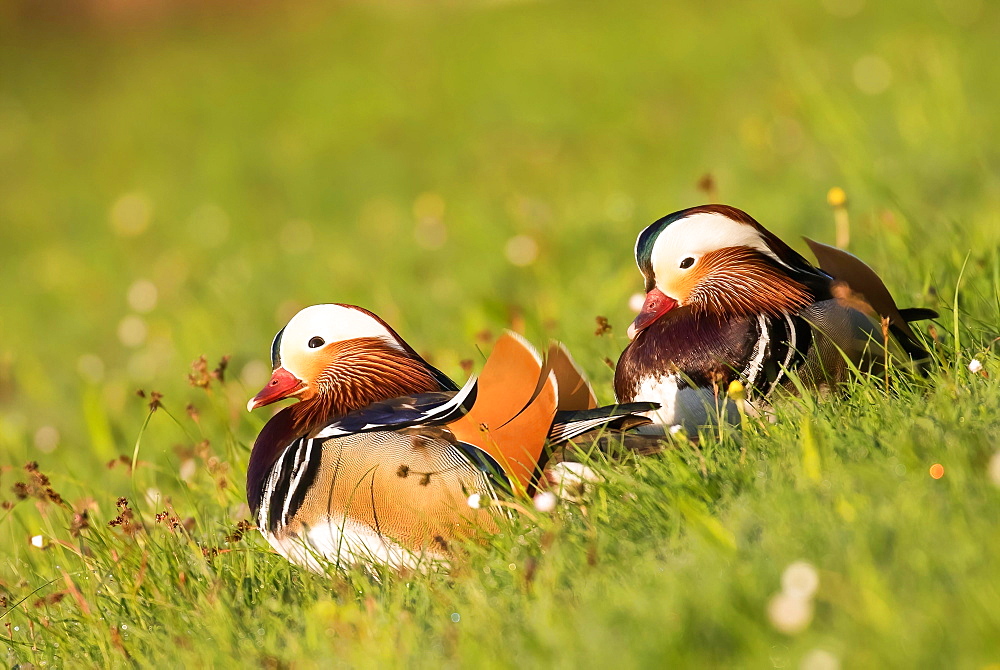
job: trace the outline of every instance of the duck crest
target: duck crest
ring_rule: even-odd
[[[793,277],[773,260],[756,250],[746,247],[729,247],[704,255],[698,272],[692,279],[694,285],[689,296],[689,301],[696,312],[712,313],[722,317],[726,315],[745,317],[760,313],[776,316],[786,313],[792,313],[817,300],[829,297],[829,288],[825,285],[811,287]]]
[[[378,338],[359,338],[337,344],[333,363],[316,373],[318,393],[314,398],[295,404],[295,432],[300,435],[309,434],[323,427],[336,418],[384,399],[419,393],[426,393],[450,389],[443,385],[427,363],[414,353],[405,353]]]
[[[753,229],[782,266],[801,281],[811,286],[829,280],[828,276],[816,268],[804,257],[778,237],[765,228],[751,216],[742,210],[728,205],[716,204],[707,204],[678,211],[664,217],[647,226],[638,236],[634,250],[636,263],[645,280],[645,290],[649,292],[655,285],[655,281],[652,263],[653,248],[659,235],[672,224],[699,214],[715,214]]]

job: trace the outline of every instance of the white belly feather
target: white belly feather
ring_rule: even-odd
[[[666,428],[680,425],[690,434],[696,434],[699,427],[718,424],[720,416],[729,423],[739,423],[740,415],[736,404],[725,395],[725,390],[720,390],[718,398],[711,388],[701,388],[686,386],[681,388],[681,378],[675,374],[667,374],[662,377],[648,377],[641,382],[635,397],[629,400],[634,402],[650,401],[657,402],[661,405],[660,409],[645,414],[653,420],[654,424],[638,428],[639,432],[662,434]]]
[[[370,526],[342,517],[330,517],[325,521],[303,529],[302,534],[286,534],[279,537],[271,533],[265,533],[266,539],[277,552],[293,563],[313,571],[321,573],[332,565],[342,567],[357,565],[365,566],[384,565],[397,571],[404,568],[415,569],[425,569],[432,566],[447,566],[445,555],[428,550],[420,554],[414,553],[388,538],[375,532]]]

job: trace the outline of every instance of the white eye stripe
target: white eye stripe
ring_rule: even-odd
[[[728,247],[745,246],[758,250],[776,261],[781,262],[756,229],[751,226],[730,219],[720,214],[709,212],[701,212],[675,222],[665,228],[657,238],[653,246],[651,257],[654,274],[660,269],[677,268],[681,267],[681,261],[690,258],[697,258],[707,253]]]
[[[321,304],[305,308],[295,315],[284,328],[278,344],[278,358],[286,368],[300,355],[309,355],[326,344],[362,338],[379,338],[389,345],[401,351],[406,351],[396,338],[380,321],[361,310],[337,304]]]

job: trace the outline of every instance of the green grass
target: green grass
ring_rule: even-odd
[[[0,15],[0,286],[0,497],[14,506],[0,511],[0,653],[7,665],[188,667],[466,666],[629,666],[846,667],[982,667],[1000,662],[1000,597],[994,557],[1000,552],[1000,393],[995,339],[1000,335],[1000,69],[995,64],[999,11],[989,3],[868,3],[851,18],[826,10],[854,3],[784,1],[758,6],[562,2],[264,8],[243,16],[178,14],[157,22],[49,25]],[[926,388],[909,388],[903,378],[860,381],[846,397],[781,401],[775,423],[757,423],[633,463],[594,463],[605,478],[582,506],[514,519],[501,537],[471,547],[452,573],[371,579],[361,574],[316,576],[288,566],[253,532],[226,542],[246,513],[242,484],[249,446],[266,417],[246,414],[244,402],[265,381],[269,339],[298,307],[321,301],[357,302],[385,316],[415,346],[455,378],[489,333],[514,324],[540,345],[549,336],[566,341],[606,401],[629,315],[627,298],[642,287],[630,255],[636,232],[660,215],[710,199],[696,184],[713,174],[720,200],[744,208],[792,244],[801,235],[833,241],[826,189],[842,185],[849,195],[854,251],[880,271],[901,304],[933,307],[943,314],[928,339],[939,361]],[[786,567],[800,560],[812,565],[820,579],[804,629],[782,632],[767,613]],[[21,466],[35,460],[66,504],[16,498],[14,482],[40,482]],[[225,380],[200,389],[189,385],[190,363],[205,354],[211,367],[231,354]],[[513,266],[504,248],[518,234],[537,242],[535,263]],[[143,529],[132,534],[108,525],[123,495]],[[612,334],[594,337],[597,315],[609,317]],[[163,393],[164,410],[147,411],[152,390]],[[155,305],[143,304],[143,281],[156,287]],[[122,221],[147,225],[136,235],[120,234]],[[74,514],[87,510],[89,528],[74,529]],[[971,358],[982,360],[986,376],[968,371]]]

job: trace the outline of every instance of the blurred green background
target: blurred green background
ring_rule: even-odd
[[[450,667],[801,667],[988,667],[997,660],[1000,469],[1000,395],[996,348],[1000,330],[1000,5],[989,0],[702,2],[232,2],[185,0],[9,0],[0,3],[0,629],[7,664],[98,667]],[[935,307],[943,317],[919,327],[939,361],[926,388],[881,378],[852,385],[852,393],[777,403],[777,423],[757,422],[626,465],[592,462],[605,478],[579,506],[565,505],[550,515],[521,515],[448,575],[411,575],[378,583],[358,573],[318,577],[288,565],[255,533],[232,532],[247,515],[242,483],[249,446],[268,415],[246,413],[245,402],[267,379],[270,339],[299,307],[324,301],[355,302],[380,313],[426,357],[456,378],[503,327],[518,327],[539,345],[551,336],[566,341],[606,402],[613,398],[611,366],[625,345],[630,298],[643,287],[631,254],[636,234],[654,219],[681,208],[716,200],[741,207],[802,251],[801,235],[834,242],[830,188],[846,189],[854,252],[880,271],[901,305]],[[191,386],[192,362],[205,355],[207,371],[230,354],[225,383]],[[795,566],[820,587],[804,601],[782,598]],[[118,497],[127,496],[137,524],[128,529]],[[164,410],[148,414],[153,390],[163,393]],[[610,319],[611,333],[595,337],[598,315]],[[53,505],[47,481],[66,501]]]
[[[631,256],[634,237],[645,224],[671,211],[715,199],[739,206],[794,244],[802,233],[831,243],[834,230],[825,192],[836,185],[847,190],[856,252],[881,271],[901,303],[946,307],[967,252],[982,263],[1000,239],[1000,68],[996,67],[1000,6],[981,0],[913,3],[830,0],[747,3],[552,2],[132,3],[94,1],[77,3],[6,3],[0,54],[0,460],[8,465],[36,459],[74,476],[85,490],[117,475],[102,464],[131,448],[146,410],[135,389],[160,390],[175,415],[195,396],[186,379],[191,360],[232,355],[224,404],[242,458],[263,418],[244,418],[243,402],[266,379],[272,334],[300,307],[315,302],[353,302],[374,309],[448,373],[461,378],[460,360],[476,357],[477,335],[513,324],[537,341],[550,336],[565,340],[595,380],[603,400],[612,399],[609,366],[624,346],[629,296],[642,288]],[[151,437],[145,455],[157,462],[177,438],[167,429]],[[596,315],[608,316],[615,329],[610,337],[593,337]],[[997,329],[985,309],[971,307],[971,317]],[[993,304],[987,287],[974,299]]]

